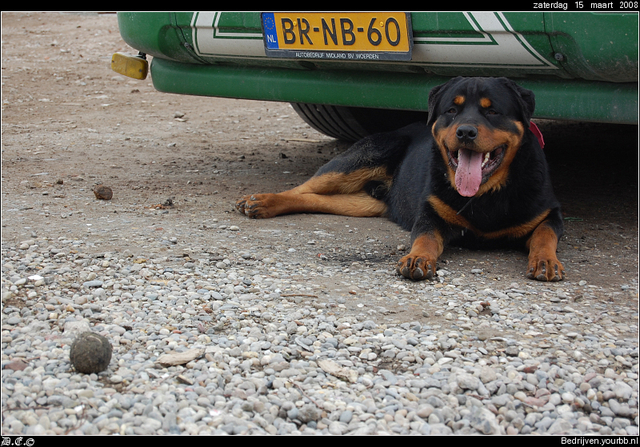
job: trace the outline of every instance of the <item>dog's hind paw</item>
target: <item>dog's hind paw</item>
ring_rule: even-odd
[[[236,202],[236,210],[241,213],[251,218],[269,218],[277,214],[270,211],[270,202],[273,201],[272,198],[276,194],[251,194],[243,197]]]

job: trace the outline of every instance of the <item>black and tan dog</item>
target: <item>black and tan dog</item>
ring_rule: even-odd
[[[298,187],[276,194],[252,194],[244,197],[235,204],[238,211],[252,218],[268,218],[283,214],[304,212],[337,214],[352,216],[386,216],[411,232],[412,246],[409,254],[398,260],[397,272],[416,281],[435,277],[437,260],[447,242],[475,248],[502,246],[520,246],[529,250],[527,277],[544,281],[556,281],[564,279],[564,269],[556,256],[557,243],[563,232],[563,223],[559,203],[553,193],[546,161],[535,126],[529,122],[535,107],[534,93],[505,78],[465,78],[459,77],[432,89],[429,96],[427,123],[416,123],[396,131],[366,137],[319,169],[313,177]]]

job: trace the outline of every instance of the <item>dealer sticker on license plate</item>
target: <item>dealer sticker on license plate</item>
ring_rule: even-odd
[[[280,13],[266,12],[261,15],[266,55],[270,57],[313,59],[331,59],[361,61],[374,60],[410,60],[412,47],[412,31],[409,13],[400,12],[315,13]]]

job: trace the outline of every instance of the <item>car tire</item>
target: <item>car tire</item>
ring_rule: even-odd
[[[426,121],[428,112],[353,107],[298,103],[290,103],[299,116],[313,128],[326,135],[347,142],[355,142],[369,135],[376,133],[395,130],[418,121]]]

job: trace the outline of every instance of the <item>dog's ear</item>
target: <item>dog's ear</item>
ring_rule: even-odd
[[[435,121],[437,117],[436,112],[437,105],[441,95],[441,91],[445,84],[441,84],[432,88],[429,94],[428,103],[428,108],[427,127],[431,127]]]
[[[443,84],[436,86],[432,88],[429,94],[428,103],[428,111],[427,126],[431,127],[438,117],[437,108],[439,102],[444,88],[462,79],[462,77],[457,77],[451,79],[447,82]]]
[[[522,118],[526,127],[528,127],[535,108],[535,95],[532,91],[520,86],[510,79],[504,78],[500,78],[501,81],[514,92],[523,114]]]

